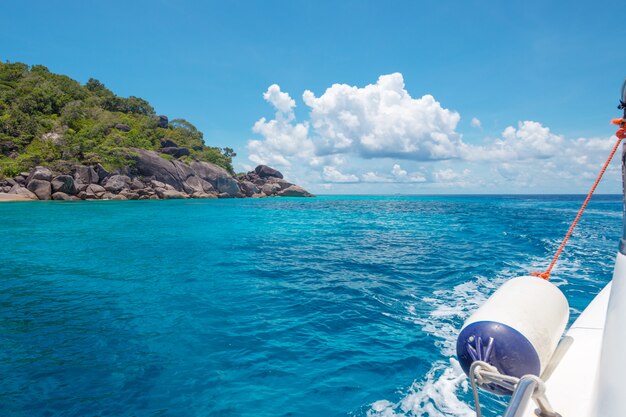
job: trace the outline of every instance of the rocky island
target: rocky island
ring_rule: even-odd
[[[233,149],[206,146],[202,133],[184,119],[169,120],[165,115],[158,115],[147,101],[133,96],[126,98],[117,96],[98,81],[91,78],[84,86],[66,76],[51,73],[43,66],[0,62],[0,201],[43,200],[135,200],[158,199],[270,197],[274,196],[307,197],[313,196],[301,187],[285,180],[280,172],[262,164],[253,171],[235,174],[232,165]]]
[[[55,173],[47,167],[38,166],[13,178],[0,180],[0,201],[57,200],[129,200],[205,198],[238,198],[249,197],[256,198],[276,196],[295,197],[311,197],[312,195],[304,189],[283,179],[280,172],[264,165],[259,165],[254,171],[234,176],[221,167],[207,162],[197,161],[190,165],[181,162],[164,160],[156,152],[137,149],[137,165],[122,172],[109,173],[100,163],[96,167],[84,166],[74,166],[72,172],[65,174]]]

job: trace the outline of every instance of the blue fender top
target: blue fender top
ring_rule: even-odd
[[[482,360],[497,368],[500,373],[520,378],[528,374],[539,376],[541,366],[539,357],[534,347],[523,334],[509,326],[494,321],[480,321],[472,323],[463,329],[457,338],[457,356],[464,372],[469,375],[469,370],[472,363],[477,360]],[[509,396],[512,392],[499,389],[490,389],[498,394]]]

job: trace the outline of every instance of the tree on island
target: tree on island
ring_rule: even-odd
[[[207,146],[200,131],[191,123],[183,119],[174,119],[165,127],[159,123],[159,118],[148,101],[135,96],[125,97],[117,96],[100,81],[90,78],[84,85],[66,76],[52,73],[43,65],[28,66],[22,63],[0,62],[0,174],[9,177],[38,165],[44,164],[53,168],[76,164],[94,165],[100,163],[110,170],[132,165],[133,161],[131,148],[154,150],[161,148],[163,142],[169,140],[189,150],[188,155],[180,156],[180,160],[189,162],[196,160],[211,162],[232,172],[232,158],[237,155],[232,148]]]

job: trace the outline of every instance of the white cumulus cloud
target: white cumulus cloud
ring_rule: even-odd
[[[369,171],[362,175],[361,179],[363,182],[370,183],[388,183],[393,182],[393,179],[388,176],[380,175],[378,173],[371,171]]]
[[[447,183],[457,183],[467,178],[471,172],[468,168],[460,172],[455,171],[451,168],[442,169],[434,172],[434,178],[436,182]]]
[[[389,174],[379,174],[378,172],[372,171],[367,172],[360,177],[363,182],[374,183],[422,183],[428,181],[423,174],[419,172],[414,172],[410,173],[404,169],[398,164],[394,164]]]
[[[279,86],[275,84],[270,86],[263,96],[276,110],[276,117],[272,121],[262,118],[256,122],[252,128],[253,132],[263,136],[264,140],[252,140],[248,142],[249,159],[256,164],[265,164],[272,165],[282,168],[287,168],[291,166],[291,159],[297,159],[312,160],[315,156],[314,143],[308,138],[309,126],[308,122],[298,123],[293,123],[295,102],[288,94],[281,91]]]
[[[407,171],[402,169],[400,165],[395,163],[392,169],[392,174],[397,177],[406,177],[407,175]]]
[[[280,88],[277,84],[272,84],[268,89],[263,95],[264,99],[274,106],[279,113],[280,114],[284,114],[292,117],[293,115],[292,111],[296,104],[294,100],[290,97],[288,93],[282,92]]]
[[[582,186],[594,179],[615,138],[588,138],[568,139],[536,121],[526,120],[505,128],[497,138],[488,138],[480,145],[466,143],[457,129],[460,113],[444,108],[431,94],[413,98],[406,89],[402,74],[381,75],[376,82],[362,87],[340,84],[333,84],[318,97],[308,89],[301,95],[308,114],[302,121],[295,118],[296,101],[275,83],[262,96],[275,110],[275,118],[258,120],[251,129],[258,137],[248,142],[249,161],[255,164],[267,164],[282,170],[291,181],[307,186],[324,188],[365,190],[385,182],[385,190],[418,191],[455,187],[474,192],[534,192],[540,189],[561,193],[563,184]],[[481,121],[475,117],[470,120],[470,126],[481,129]],[[619,178],[614,164],[606,176]]]
[[[422,174],[418,172],[409,173],[405,170],[398,164],[394,164],[391,173],[395,182],[401,182],[416,183],[425,182],[426,178]]]
[[[322,176],[325,181],[333,183],[345,183],[358,182],[359,178],[355,175],[349,174],[344,174],[339,171],[336,167],[330,166],[323,166],[323,174]]]
[[[463,159],[472,160],[506,161],[530,159],[544,159],[549,158],[562,151],[564,141],[564,137],[552,133],[549,128],[545,127],[540,123],[533,121],[520,121],[517,128],[509,126],[502,132],[501,137],[490,144],[485,146],[476,147],[468,146],[464,148],[465,154]]]
[[[294,115],[295,101],[276,84],[271,85],[262,97],[276,109],[276,117],[272,120],[261,119],[254,124],[253,132],[262,136],[264,140],[251,140],[248,145],[251,161],[255,163],[272,163],[282,166],[290,166],[290,156],[306,159],[306,163],[320,166],[319,158],[331,155],[344,154],[367,158],[391,157],[415,160],[439,160],[459,157],[465,145],[455,130],[460,118],[458,113],[444,108],[430,95],[415,99],[406,91],[402,74],[396,73],[381,76],[376,83],[361,88],[344,84],[334,84],[318,98],[309,89],[303,93],[303,102],[310,108],[309,120],[302,123],[296,123]]]
[[[403,76],[399,73],[380,76],[376,83],[361,88],[344,84],[334,84],[318,98],[309,89],[303,93],[303,101],[310,109],[310,124],[313,130],[318,154],[349,153],[366,158],[391,157],[418,160],[437,160],[457,157],[462,144],[460,135],[455,130],[460,118],[458,113],[444,108],[430,94],[414,100],[405,88]]]

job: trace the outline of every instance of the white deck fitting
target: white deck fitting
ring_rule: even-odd
[[[573,341],[546,382],[546,395],[555,411],[564,417],[588,417],[593,416],[593,408],[595,404],[595,388],[597,384],[597,374],[600,357],[606,314],[611,288],[610,282],[591,302],[566,333]],[[534,410],[537,406],[531,401],[525,415],[535,416]]]

